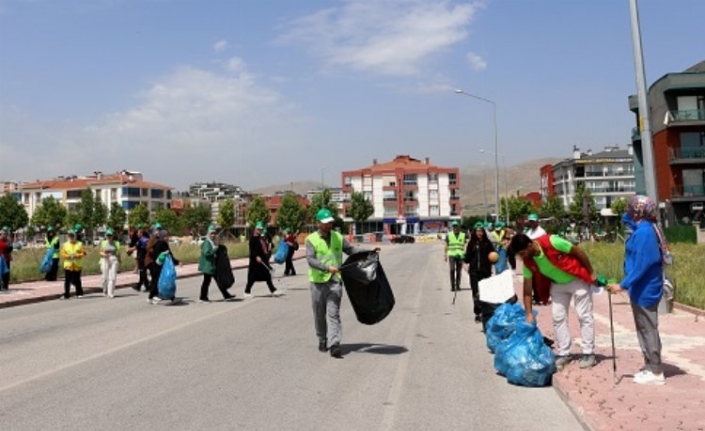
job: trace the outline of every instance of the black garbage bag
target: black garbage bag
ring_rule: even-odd
[[[372,325],[382,321],[393,309],[395,302],[393,293],[376,252],[361,252],[349,256],[340,268],[343,283],[352,305],[358,321],[363,324]]]
[[[227,289],[234,285],[235,280],[226,245],[220,244],[216,252],[215,269],[215,280],[217,285],[222,289]]]

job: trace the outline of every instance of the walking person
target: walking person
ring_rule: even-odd
[[[45,275],[45,281],[56,281],[57,279],[60,254],[60,239],[53,228],[51,226],[47,228],[47,232],[45,240],[45,247],[48,251],[53,249],[52,260],[52,264],[50,269]]]
[[[168,300],[175,302],[177,298],[161,298],[159,295],[159,279],[163,268],[163,264],[167,255],[171,256],[175,266],[181,264],[172,254],[168,241],[168,232],[159,225],[155,232],[155,240],[151,251],[151,255],[153,260],[152,265],[153,270],[150,288],[150,292],[148,298],[148,302],[152,304],[157,304],[164,300]]]
[[[657,385],[665,384],[661,355],[662,347],[658,326],[658,305],[664,291],[664,257],[668,255],[663,234],[657,224],[658,206],[653,200],[645,196],[636,195],[629,200],[626,213],[622,220],[628,225],[632,232],[625,244],[624,278],[617,284],[610,284],[606,287],[612,293],[627,292],[630,299],[638,340],[644,359],[644,368],[635,374],[633,380],[636,384]]]
[[[100,244],[99,253],[101,257],[100,263],[101,271],[101,283],[103,292],[103,296],[106,296],[111,299],[114,298],[115,283],[121,260],[120,255],[120,246],[119,241],[115,240],[114,236],[114,232],[112,228],[108,228],[105,233],[106,237]]]
[[[460,290],[463,260],[463,253],[466,243],[466,236],[464,232],[460,232],[460,224],[456,221],[452,221],[452,231],[448,233],[445,240],[444,255],[444,260],[449,263],[449,268],[451,287],[451,291]]]
[[[571,361],[571,346],[572,340],[568,323],[569,306],[572,298],[580,326],[582,342],[582,356],[579,368],[589,368],[595,365],[595,334],[591,285],[596,281],[597,276],[588,257],[580,248],[557,235],[545,235],[533,240],[524,234],[516,234],[510,242],[509,252],[520,256],[524,264],[523,273],[524,277],[523,298],[527,322],[531,323],[535,320],[532,311],[532,278],[540,273],[551,281],[550,294],[553,299],[552,310],[554,331],[557,339],[556,366],[559,371]]]
[[[199,303],[210,303],[208,295],[210,284],[216,273],[217,237],[215,227],[211,226],[208,228],[206,238],[201,245],[201,253],[199,259],[198,269],[203,275],[203,280],[201,286],[199,298]],[[220,286],[218,286],[222,294],[225,301],[230,301],[236,297],[228,292],[228,291]]]
[[[156,256],[154,253],[154,246],[158,239],[159,234],[163,229],[160,223],[155,223],[153,230],[146,244],[145,262],[145,266],[149,274],[149,285],[148,292],[149,290],[148,302],[151,302],[154,297],[152,294],[152,287],[155,281],[156,263]]]
[[[81,277],[83,258],[85,254],[84,250],[83,243],[77,240],[77,236],[75,231],[69,229],[68,234],[68,241],[64,243],[61,249],[61,257],[63,260],[63,266],[65,274],[64,285],[64,295],[58,299],[70,299],[70,286],[74,284],[77,298],[83,298],[83,293]]]
[[[298,232],[292,233],[290,229],[286,227],[285,232],[285,236],[284,241],[288,244],[288,249],[285,261],[285,269],[284,276],[296,276],[296,271],[293,264],[293,257],[295,253],[298,249],[299,245],[297,241],[297,236]]]
[[[476,323],[482,322],[481,313],[482,311],[481,302],[479,298],[479,281],[488,278],[492,275],[492,265],[488,255],[496,250],[489,239],[482,223],[479,222],[475,224],[473,233],[471,236],[464,254],[464,261],[468,266],[468,270],[473,300],[473,311]]]
[[[6,272],[2,273],[0,280],[0,290],[9,290],[10,275],[12,258],[13,246],[11,235],[11,230],[8,226],[4,226],[0,232],[0,259],[4,259],[6,268]]]
[[[138,281],[132,288],[138,292],[139,292],[143,285],[146,292],[150,289],[149,278],[148,280],[147,248],[150,238],[149,232],[140,225],[138,224],[135,238],[131,239],[130,247],[128,250],[128,254],[134,254],[139,277]]]
[[[255,282],[262,281],[266,282],[270,292],[271,296],[280,296],[284,293],[275,288],[272,279],[271,268],[269,261],[271,254],[270,242],[266,236],[262,234],[264,227],[263,223],[258,221],[256,224],[253,234],[249,241],[249,253],[248,276],[247,283],[245,289],[245,298],[251,298],[251,289]]]
[[[306,238],[306,255],[309,268],[308,273],[309,277],[316,335],[319,341],[318,351],[325,352],[330,348],[330,355],[335,358],[342,358],[342,353],[340,345],[342,334],[342,326],[340,316],[340,305],[343,291],[343,287],[339,269],[342,263],[342,252],[349,255],[365,251],[352,246],[342,234],[331,229],[334,219],[330,210],[323,208],[315,214],[319,229]],[[379,248],[373,250],[378,253]]]
[[[548,305],[550,298],[550,280],[546,279],[542,274],[536,274],[532,279],[532,296],[534,305]],[[546,231],[540,226],[538,214],[532,213],[527,217],[528,227],[526,234],[530,239],[534,240],[542,236],[547,235]]]

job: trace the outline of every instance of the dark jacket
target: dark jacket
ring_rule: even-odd
[[[466,246],[464,262],[469,264],[468,272],[472,275],[491,275],[492,269],[492,264],[489,259],[489,254],[495,251],[493,244],[486,237],[482,240],[478,240],[473,233],[473,236]]]
[[[267,251],[266,245],[263,246],[263,241],[267,241],[265,236],[259,235],[261,236],[252,236],[249,241],[249,254],[248,279],[252,279],[255,281],[266,281],[271,279],[271,274],[269,271],[269,261],[270,255]],[[263,264],[256,261],[257,256],[265,263]]]
[[[168,242],[162,239],[155,241],[152,250],[151,258],[155,261],[161,253],[166,252],[170,254],[175,265],[179,265],[179,260],[175,258],[170,249]]]

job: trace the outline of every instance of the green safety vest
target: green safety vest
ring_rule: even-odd
[[[53,237],[51,242],[47,240],[49,239],[45,237],[45,246],[47,250],[52,249],[54,249],[54,252],[52,256],[53,259],[58,259],[59,257],[59,249],[55,248],[55,244],[59,243],[59,239],[58,235],[57,235]]]
[[[341,234],[331,230],[330,247],[317,231],[307,237],[307,239],[315,249],[315,258],[325,265],[338,267],[342,264],[343,242],[343,238]],[[310,281],[314,283],[325,283],[329,281],[332,275],[329,271],[323,271],[310,267],[308,273]]]
[[[458,236],[455,235],[454,232],[449,232],[447,236],[448,245],[447,254],[450,257],[464,257],[465,233],[463,232],[459,232]]]

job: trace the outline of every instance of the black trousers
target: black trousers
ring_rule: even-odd
[[[149,280],[147,276],[147,272],[148,270],[145,265],[143,260],[137,259],[139,278],[138,282],[134,288],[139,291],[143,285],[146,290],[150,290],[150,285]]]
[[[451,287],[451,291],[460,290],[461,277],[462,273],[463,260],[458,257],[448,257],[450,275]]]
[[[473,311],[476,316],[480,316],[482,309],[482,304],[479,298],[479,281],[487,278],[492,274],[488,274],[481,272],[470,272],[470,284],[472,292],[473,302]]]
[[[296,272],[293,263],[293,258],[295,251],[293,247],[289,247],[286,258],[285,263],[285,270],[284,275],[296,275]]]
[[[158,281],[162,270],[162,266],[157,264],[155,261],[149,264],[149,268],[151,279],[150,288],[149,299],[151,299],[158,296]]]
[[[214,275],[203,273],[203,281],[201,287],[199,299],[202,300],[208,300],[208,294],[210,285]],[[228,298],[232,296],[226,289],[221,288],[221,286],[218,286],[219,289],[224,298]]]
[[[68,299],[70,296],[70,286],[73,284],[75,287],[77,297],[78,296],[83,296],[83,293],[81,277],[81,270],[77,271],[65,270],[64,291],[64,297]]]
[[[7,273],[3,274],[1,280],[2,282],[0,287],[5,290],[9,290],[10,270],[10,262],[6,260],[7,269],[8,269]]]
[[[248,274],[248,280],[245,289],[245,293],[247,294],[251,293],[251,291],[252,287],[257,280],[255,280],[255,277],[251,275],[251,273],[256,271],[249,271]],[[273,284],[271,275],[270,273],[265,281],[271,293],[273,293],[277,290]]]
[[[52,261],[52,265],[50,270],[46,273],[45,278],[46,281],[56,281],[58,276],[58,272],[59,258],[53,258]]]

